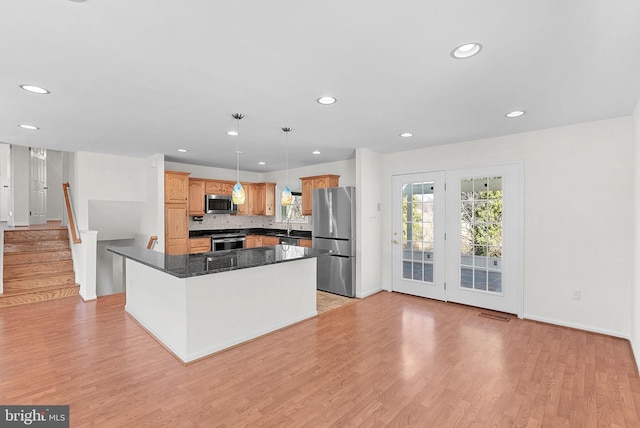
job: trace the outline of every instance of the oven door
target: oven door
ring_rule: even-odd
[[[212,252],[219,251],[238,249],[244,248],[245,237],[236,237],[234,238],[212,238]]]

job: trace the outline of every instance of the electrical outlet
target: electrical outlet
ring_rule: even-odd
[[[572,299],[576,300],[580,300],[581,298],[581,291],[579,290],[573,290],[572,293]]]

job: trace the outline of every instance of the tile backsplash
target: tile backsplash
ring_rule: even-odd
[[[205,214],[202,221],[195,221],[189,216],[189,230],[235,229],[258,228],[287,229],[287,222],[276,222],[274,216],[243,216],[224,214]],[[312,229],[311,220],[309,216],[306,223],[290,223],[290,230],[304,230],[311,231]]]

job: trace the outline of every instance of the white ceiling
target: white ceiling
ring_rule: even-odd
[[[236,168],[236,140],[241,149],[240,169],[261,172],[284,169],[285,139],[282,126],[294,128],[289,137],[289,168],[348,159],[361,147],[385,153],[522,132],[581,122],[630,115],[640,95],[640,0],[354,0],[295,1],[129,0],[2,0],[0,7],[0,142],[66,151],[86,151],[138,157],[164,152],[168,160],[227,168]],[[479,55],[463,61],[451,58],[451,49],[473,40],[485,46]],[[39,85],[52,91],[49,95],[34,95],[19,88],[20,84]],[[226,136],[226,131],[236,128],[232,113],[244,113],[239,137]],[[315,102],[322,95],[334,95],[339,101],[330,107]],[[528,111],[525,116],[508,120],[503,114],[516,109]],[[32,132],[17,127],[22,123],[37,125],[40,129]],[[415,134],[411,139],[398,137],[404,130]],[[178,148],[190,149],[186,155],[176,152]]]

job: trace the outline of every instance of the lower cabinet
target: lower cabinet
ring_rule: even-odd
[[[165,254],[188,254],[188,249],[189,232],[188,227],[188,215],[187,204],[167,204],[165,207]]]
[[[211,251],[211,238],[208,237],[204,238],[189,238],[189,253],[191,254],[202,253]]]
[[[312,248],[312,239],[299,239],[299,246],[301,247]]]
[[[270,236],[263,236],[262,239],[262,246],[268,246],[279,245],[279,239],[278,237]]]
[[[268,246],[279,245],[279,238],[274,236],[260,235],[248,235],[245,239],[245,248],[253,248],[257,247]]]

